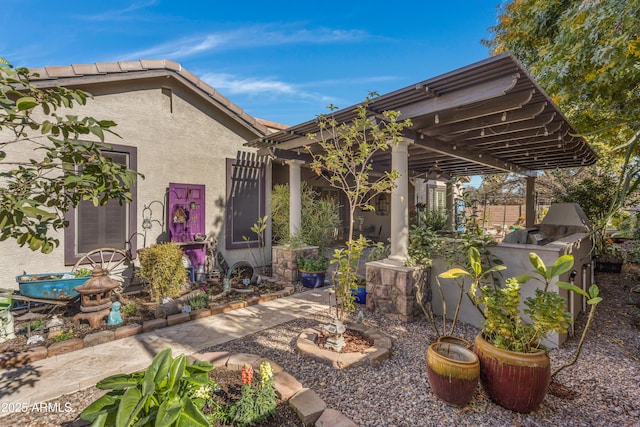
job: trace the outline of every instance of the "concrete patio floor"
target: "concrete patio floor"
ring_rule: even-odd
[[[9,406],[38,404],[92,386],[105,377],[118,373],[129,373],[145,369],[150,363],[154,355],[162,349],[171,348],[174,356],[178,354],[193,354],[206,348],[237,339],[291,320],[322,312],[329,313],[329,286],[301,292],[268,302],[167,327],[41,360],[27,365],[0,371],[0,408],[8,408],[0,411],[0,417],[13,411],[8,410]]]

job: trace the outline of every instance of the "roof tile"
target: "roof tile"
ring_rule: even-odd
[[[143,69],[142,65],[140,61],[122,61],[118,63],[122,71],[142,71]]]
[[[165,69],[166,67],[166,61],[164,60],[140,60],[141,65],[143,69]]]
[[[79,75],[90,75],[101,74],[98,70],[96,64],[72,64],[71,66],[76,74]]]
[[[72,66],[47,66],[45,68],[48,75],[52,78],[67,77],[71,77],[76,76]]]
[[[48,74],[45,68],[43,67],[41,68],[31,68],[29,69],[31,73],[37,74],[39,75],[38,80],[42,79],[46,79],[48,78]]]
[[[198,84],[200,80],[198,77],[189,71],[185,69],[180,70],[180,74],[193,84],[198,85]]]
[[[121,67],[120,69],[119,63],[113,62],[97,62],[96,66],[99,72],[104,73],[115,73],[122,72]]]
[[[200,79],[197,83],[197,86],[209,94],[213,94],[216,92],[215,88],[211,86],[205,82],[201,80]]]

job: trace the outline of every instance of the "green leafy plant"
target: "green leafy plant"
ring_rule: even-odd
[[[182,259],[183,253],[179,247],[172,243],[162,243],[153,245],[140,252],[140,276],[148,281],[157,299],[160,300],[164,297],[175,297],[180,295],[182,285],[186,275],[186,270],[182,263]]]
[[[382,242],[375,242],[371,247],[368,255],[367,256],[367,261],[372,262],[370,261],[375,261],[387,258],[390,254],[390,244],[386,244]]]
[[[476,306],[481,308],[485,318],[482,331],[485,340],[497,347],[512,351],[530,353],[543,350],[542,340],[552,332],[561,333],[566,332],[571,320],[570,314],[565,311],[566,300],[557,293],[548,289],[553,280],[572,269],[574,260],[572,255],[562,255],[550,266],[546,266],[537,254],[530,252],[529,259],[534,269],[534,275],[524,274],[506,280],[505,286],[501,287],[493,283],[486,283],[486,279],[496,272],[507,268],[500,264],[484,270],[480,253],[476,247],[470,247],[468,253],[470,269],[453,268],[439,275],[443,279],[453,279],[463,288],[463,283],[458,282],[459,279],[470,278],[471,282],[467,295]],[[555,285],[560,288],[584,296],[591,308],[576,354],[572,362],[561,367],[552,374],[555,375],[562,369],[573,364],[579,356],[587,332],[592,322],[597,304],[603,300],[599,295],[599,288],[593,284],[587,292],[572,284],[556,280]],[[530,316],[530,322],[525,321],[520,310],[521,296],[521,285],[533,279],[543,283],[543,288],[535,290],[535,295],[524,300],[524,312]]]
[[[44,329],[45,325],[45,320],[41,318],[33,320],[29,323],[29,328],[33,331],[40,330]]]
[[[92,270],[88,268],[79,268],[78,270],[74,271],[74,277],[77,278],[91,277],[92,275]]]
[[[134,303],[131,303],[124,305],[121,309],[122,314],[126,316],[132,316],[136,315],[138,311],[138,306]]]
[[[332,241],[331,231],[340,224],[339,205],[336,200],[329,198],[321,198],[319,193],[315,191],[306,183],[302,181],[301,194],[301,225],[296,236],[289,235],[289,198],[290,192],[288,184],[275,184],[272,193],[272,225],[274,241],[298,248],[302,243],[326,248]]]
[[[268,216],[266,214],[264,217],[260,217],[256,223],[251,227],[251,231],[257,235],[258,241],[259,253],[260,259],[260,263],[263,269],[267,269],[266,245],[265,236],[267,225]],[[253,240],[246,236],[242,236],[242,239],[245,240],[256,265],[259,264],[253,252],[251,241]]]
[[[298,264],[298,270],[306,272],[323,272],[327,270],[329,263],[328,259],[323,256],[318,256],[316,257],[298,258],[297,262]]]
[[[207,307],[209,303],[209,294],[205,292],[201,292],[188,299],[188,303],[194,311],[195,310],[201,309]]]
[[[346,320],[350,314],[355,311],[354,297],[352,291],[357,289],[358,280],[357,271],[359,260],[364,250],[368,245],[368,240],[362,236],[356,240],[348,240],[346,243],[346,248],[336,249],[333,257],[330,261],[331,264],[337,264],[336,273],[336,277],[334,281],[334,286],[338,303],[336,305],[336,317],[342,321]]]
[[[55,342],[62,342],[70,339],[74,337],[74,333],[73,329],[70,329],[66,331],[62,331],[54,338]]]
[[[84,420],[92,422],[92,426],[114,426],[118,427],[141,426],[209,426],[209,422],[193,400],[193,394],[202,387],[211,385],[208,372],[214,367],[209,363],[197,360],[190,365],[185,354],[172,358],[171,349],[165,349],[157,354],[148,368],[144,371],[128,374],[119,374],[108,377],[97,383],[96,388],[109,391],[82,411],[80,417]]]

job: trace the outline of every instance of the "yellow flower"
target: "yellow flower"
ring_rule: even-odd
[[[262,382],[266,382],[272,378],[273,376],[273,372],[271,367],[269,363],[265,361],[260,365],[259,370],[260,377]]]

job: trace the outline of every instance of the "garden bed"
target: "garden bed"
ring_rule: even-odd
[[[121,302],[120,312],[123,322],[115,326],[108,326],[104,318],[99,328],[92,328],[84,321],[74,324],[72,317],[81,311],[79,301],[57,306],[41,305],[32,308],[29,314],[40,316],[27,320],[18,320],[26,313],[25,309],[14,311],[16,338],[0,344],[0,368],[22,364],[11,359],[11,355],[18,355],[35,350],[39,352],[61,342],[74,339],[74,343],[71,347],[95,345],[105,341],[111,336],[115,339],[156,328],[147,325],[155,325],[161,327],[177,323],[171,323],[172,317],[187,312],[187,317],[179,321],[189,320],[258,303],[264,300],[279,297],[294,291],[290,286],[285,293],[286,283],[266,280],[259,286],[254,284],[247,286],[235,285],[236,290],[224,293],[222,284],[215,279],[204,283],[198,283],[184,288],[182,296],[166,303],[159,303],[143,287],[129,289],[126,293],[114,295],[113,299]],[[203,289],[207,290],[209,295],[208,304],[204,305],[201,310],[184,310],[194,295],[204,294]],[[56,315],[62,322],[61,330],[64,335],[50,338],[45,325]],[[29,336],[40,335],[45,339],[33,344],[28,343]],[[167,319],[167,323],[157,322],[157,319]],[[31,359],[24,362],[35,361]]]

